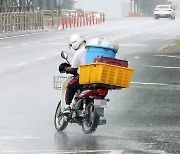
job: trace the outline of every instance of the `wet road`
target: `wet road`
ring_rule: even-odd
[[[126,19],[112,20],[100,25],[48,33],[32,34],[23,36],[0,39],[0,115],[1,119],[0,126],[0,153],[39,153],[63,153],[67,152],[72,153],[139,153],[160,153],[164,154],[169,153],[180,153],[180,77],[180,52],[163,53],[159,48],[167,43],[172,43],[175,38],[180,37],[180,18],[174,21],[170,20],[154,20],[150,18],[124,18]],[[101,37],[116,38],[120,43],[120,50],[116,57],[129,60],[129,66],[135,68],[131,85],[128,89],[110,91],[107,97],[111,100],[105,112],[107,123],[105,126],[99,126],[96,132],[91,135],[84,135],[80,126],[73,124],[69,124],[66,130],[62,133],[56,132],[53,123],[54,114],[56,106],[59,100],[59,91],[53,89],[53,76],[59,75],[58,70],[58,64],[62,62],[60,55],[61,50],[68,50],[67,45],[68,36],[76,32],[84,33],[86,38]],[[71,60],[73,53],[68,51]]]

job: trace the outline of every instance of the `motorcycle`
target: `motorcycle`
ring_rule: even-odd
[[[70,113],[63,113],[63,110],[66,104],[65,99],[66,88],[69,82],[73,79],[73,78],[72,74],[66,77],[61,86],[61,93],[60,100],[58,104],[56,109],[54,121],[55,127],[57,131],[62,132],[68,125],[68,123],[75,123],[79,124],[82,128],[83,132],[86,134],[90,134],[96,131],[97,127],[100,125],[105,125],[106,123],[106,119],[104,119],[104,110],[107,106],[107,103],[111,100],[105,98],[108,93],[108,89],[102,86],[96,85],[97,84],[87,85],[82,85],[80,89],[76,93],[71,104],[71,109]],[[70,66],[70,64],[68,60],[68,54],[64,51],[61,52],[61,57],[66,60],[66,64]]]

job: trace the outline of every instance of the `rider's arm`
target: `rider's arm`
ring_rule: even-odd
[[[70,65],[69,67],[65,67],[65,71],[71,74],[76,75],[77,75],[77,68],[72,68]]]
[[[77,68],[72,68],[70,65],[69,67],[65,67],[65,71],[68,72],[72,72],[77,71]]]

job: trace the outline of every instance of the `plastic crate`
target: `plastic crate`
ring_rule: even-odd
[[[103,63],[92,63],[90,64],[85,64],[80,66],[80,76],[79,80],[80,84],[82,84],[87,85],[96,83],[97,84],[102,84],[109,85],[117,87],[128,88],[130,84],[132,76],[134,69],[130,68],[123,67],[109,64]]]
[[[100,62],[109,64],[116,65],[124,67],[128,67],[128,61],[124,60],[116,59],[116,58],[102,57],[97,57],[99,58],[95,58],[94,61],[95,62]]]
[[[93,63],[95,58],[103,56],[104,57],[110,57],[115,58],[115,57],[117,50],[113,48],[104,47],[100,46],[86,46],[86,64]]]

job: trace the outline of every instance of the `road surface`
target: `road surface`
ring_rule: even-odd
[[[36,33],[9,37],[0,39],[0,138],[0,153],[22,154],[27,153],[49,154],[56,153],[130,153],[155,153],[160,154],[173,153],[180,154],[180,67],[180,52],[163,53],[163,46],[168,43],[172,44],[175,38],[180,37],[180,19],[172,20],[165,19],[159,20],[154,20],[151,18],[121,18],[123,19],[110,20],[103,24],[59,31]],[[62,133],[56,132],[53,122],[55,110],[59,100],[60,91],[53,89],[53,76],[59,76],[58,65],[63,61],[60,55],[60,51],[64,50],[68,52],[70,61],[72,60],[73,52],[68,50],[68,39],[72,34],[77,32],[81,33],[88,39],[96,37],[102,37],[116,39],[120,42],[120,49],[116,56],[118,58],[129,60],[129,67],[135,68],[130,88],[121,90],[116,90],[110,91],[107,97],[111,100],[105,112],[105,116],[107,120],[107,124],[103,126],[99,126],[96,132],[91,135],[84,135],[81,127],[75,124],[69,124],[66,130]]]

